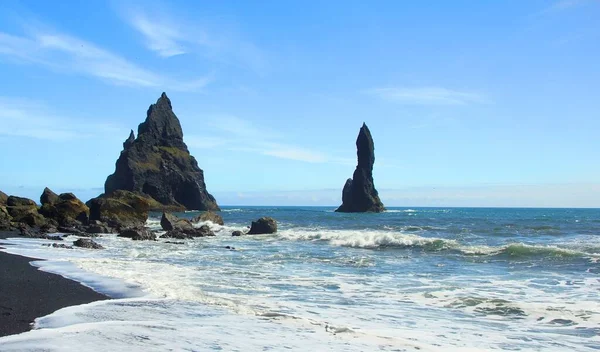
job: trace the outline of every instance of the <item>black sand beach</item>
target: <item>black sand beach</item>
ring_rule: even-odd
[[[88,303],[99,300],[109,299],[108,296],[98,293],[87,287],[59,275],[43,272],[29,263],[37,259],[0,252],[0,337],[29,331],[35,318],[47,315],[59,309],[70,306]],[[0,232],[0,240],[18,236],[13,232]]]

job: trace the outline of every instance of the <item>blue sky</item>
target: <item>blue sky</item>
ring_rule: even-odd
[[[220,204],[299,205],[339,205],[342,187],[355,168],[355,139],[363,120],[369,125],[376,145],[375,184],[387,206],[569,206],[600,207],[600,68],[600,0],[516,1],[329,1],[325,2],[289,1],[231,2],[19,1],[3,0],[0,19],[0,189],[8,193],[37,198],[46,185],[58,191],[73,191],[85,200],[100,193],[107,175],[112,173],[124,139],[145,117],[146,109],[166,90],[182,123],[185,141],[205,172],[208,188]]]

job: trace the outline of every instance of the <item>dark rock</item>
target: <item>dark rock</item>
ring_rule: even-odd
[[[224,222],[222,216],[214,212],[210,211],[206,212],[204,212],[195,217],[192,221],[194,223],[209,221],[219,225],[224,225]]]
[[[156,240],[156,235],[152,232],[146,228],[142,227],[138,227],[134,228],[130,228],[122,229],[117,237],[123,237],[130,238],[133,240]]]
[[[123,144],[123,148],[124,150],[129,149],[135,140],[135,135],[133,130],[131,130],[129,136]]]
[[[0,192],[0,205],[6,205],[7,203],[8,195],[1,191]]]
[[[184,239],[190,239],[193,237],[192,236],[185,233],[180,229],[175,229],[168,231],[159,238],[165,238]]]
[[[47,223],[40,227],[40,233],[57,233],[58,231],[57,227],[51,224]]]
[[[202,225],[201,227],[184,230],[182,231],[185,233],[193,237],[208,237],[215,236],[214,232],[212,231],[208,225]]]
[[[185,244],[185,242],[181,242],[167,241],[163,242],[165,243],[174,244],[181,245]]]
[[[381,212],[385,210],[376,190],[374,185],[372,172],[375,160],[373,139],[367,126],[364,123],[361,128],[356,142],[357,150],[358,163],[352,178],[347,180],[342,192],[342,204],[335,212]]]
[[[132,227],[137,227],[144,226],[147,220],[149,209],[156,203],[153,199],[127,191],[119,190],[109,194],[104,194],[96,198],[91,199],[88,203],[90,210],[90,221],[100,221],[107,224],[111,227],[117,228]]]
[[[84,232],[82,228],[76,227],[60,226],[58,227],[57,228],[58,232],[68,234],[73,234],[81,236],[85,235],[84,234]]]
[[[277,223],[273,218],[269,217],[263,217],[255,221],[252,222],[250,230],[247,234],[271,234],[277,232]]]
[[[31,199],[14,196],[9,196],[7,199],[7,203],[6,201],[7,206],[14,207],[23,207],[21,206],[33,207],[37,208],[37,204],[32,200]]]
[[[40,198],[42,202],[42,206],[39,211],[45,218],[54,220],[61,226],[66,226],[70,227],[88,223],[89,211],[88,207],[72,193],[64,193],[57,196],[54,192],[47,188],[46,187]]]
[[[163,213],[161,220],[161,226],[163,230],[168,231],[176,229],[188,230],[193,228],[192,223],[188,220],[179,218],[169,213]]]
[[[59,201],[59,196],[47,187],[46,187],[40,197],[40,201],[42,205],[49,204],[53,204]]]
[[[8,210],[5,205],[0,204],[0,230],[9,230],[11,227],[12,216],[9,214]]]
[[[105,248],[101,245],[90,239],[85,238],[83,239],[79,239],[73,242],[73,245],[77,247],[85,248],[90,249],[103,249]]]
[[[108,234],[113,233],[113,229],[108,226],[104,224],[91,224],[90,226],[89,224],[85,230],[86,233],[91,234]]]
[[[63,244],[53,243],[51,244],[43,244],[43,246],[46,246],[55,248],[72,249],[74,247]]]
[[[39,232],[24,223],[20,223],[18,227],[19,233],[20,231],[20,236],[30,238],[43,239],[52,240],[63,241],[62,237],[58,236],[49,236],[49,235],[45,233]]]
[[[244,235],[243,234],[243,232],[238,230],[232,232],[232,236],[236,237]]]
[[[179,120],[173,112],[171,102],[164,92],[156,103],[149,107],[145,122],[139,125],[137,139],[132,132],[124,144],[124,149],[116,163],[115,172],[106,179],[105,186],[105,193],[111,193],[117,190],[125,190],[140,194],[146,194],[160,203],[158,210],[167,207],[171,209],[208,210],[218,210],[219,208],[213,196],[207,193],[203,172],[198,166],[196,159],[192,156],[183,140],[183,134]]]
[[[223,248],[231,250],[235,250],[235,247],[230,246],[226,246]]]
[[[8,213],[11,217],[11,221],[15,223],[25,223],[31,226],[38,227],[46,223],[46,222],[43,216],[39,214],[37,205],[34,201],[30,199],[13,196],[8,196],[6,204],[7,204],[6,209]]]
[[[12,222],[19,223],[24,223],[30,226],[39,227],[45,224],[46,222],[45,218],[38,212],[37,205],[24,205],[22,206],[7,206],[6,208],[8,212],[12,219]]]

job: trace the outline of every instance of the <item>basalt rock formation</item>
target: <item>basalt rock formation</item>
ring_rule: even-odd
[[[143,227],[148,219],[148,211],[160,205],[154,199],[127,191],[122,190],[118,190],[108,194],[104,194],[90,200],[86,203],[90,210],[90,219],[92,223],[97,224],[97,221],[106,224],[110,227],[118,228],[137,227]]]
[[[137,139],[132,130],[127,140],[123,144],[124,149],[117,160],[115,172],[106,179],[105,186],[105,194],[109,195],[118,190],[124,190],[150,197],[160,203],[159,209],[180,210],[219,210],[216,200],[206,189],[203,171],[199,167],[195,158],[191,156],[187,147],[183,140],[183,132],[179,121],[172,109],[171,101],[164,92],[157,101],[148,108],[146,121],[139,125]]]
[[[46,187],[40,198],[42,205],[39,211],[45,218],[54,220],[61,226],[70,226],[87,225],[89,217],[89,208],[72,193],[63,193],[58,195]]]
[[[358,164],[355,170],[352,178],[347,180],[342,191],[342,204],[335,212],[381,212],[385,210],[384,206],[379,197],[374,185],[372,172],[375,160],[374,149],[374,143],[370,132],[367,126],[363,123],[356,142],[357,150]]]

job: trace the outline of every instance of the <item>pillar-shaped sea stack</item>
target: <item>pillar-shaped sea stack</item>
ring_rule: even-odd
[[[216,200],[206,189],[203,171],[199,167],[195,158],[191,156],[187,147],[183,140],[183,132],[179,121],[172,109],[171,100],[163,93],[157,102],[149,107],[146,120],[139,125],[137,139],[131,131],[129,138],[123,143],[124,149],[116,163],[116,171],[108,177],[105,183],[105,192],[109,194],[117,190],[124,190],[150,196],[163,205],[173,208],[179,207],[191,210],[219,210]]]
[[[363,123],[356,142],[357,149],[358,163],[352,178],[347,180],[344,186],[342,194],[342,204],[335,212],[381,212],[385,210],[376,190],[374,185],[372,172],[375,160],[373,139],[367,126]]]

